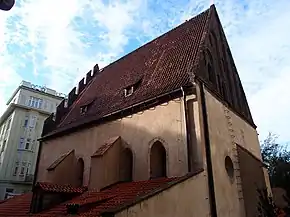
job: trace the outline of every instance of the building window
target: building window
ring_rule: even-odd
[[[87,113],[91,106],[93,105],[94,101],[95,100],[91,100],[90,102],[86,104],[81,106],[80,109],[80,113],[83,114]]]
[[[10,127],[11,121],[11,120],[10,118],[7,124],[6,131],[8,131]]]
[[[131,182],[133,179],[133,154],[130,148],[125,148],[121,153],[121,163],[120,172],[122,181]]]
[[[82,186],[83,184],[84,166],[84,162],[82,158],[80,158],[77,163],[77,173],[76,171],[78,182],[78,186]]]
[[[28,150],[30,149],[30,145],[31,139],[29,138],[26,139],[25,149]]]
[[[35,141],[34,139],[31,143],[31,148],[30,148],[33,152],[35,149]]]
[[[6,127],[4,124],[2,128],[1,135],[5,134],[4,133],[4,131]]]
[[[32,116],[30,119],[29,127],[32,128],[34,128],[36,123],[36,119],[37,117],[36,116]]]
[[[4,152],[7,140],[4,140],[2,145],[1,152],[1,153]]]
[[[26,169],[25,171],[27,163],[26,162],[22,162],[22,166],[20,172],[20,176],[24,176],[25,174],[25,173]]]
[[[231,183],[232,182],[234,177],[234,168],[233,163],[230,157],[228,156],[226,156],[225,161],[225,169],[229,178],[230,178]]]
[[[19,167],[19,162],[17,162],[16,161],[15,166],[13,170],[13,176],[17,176]]]
[[[128,87],[124,89],[125,97],[127,97],[133,94],[134,90],[134,88],[135,87],[131,86],[129,87]]]
[[[27,166],[26,170],[26,174],[25,175],[29,174],[31,165],[31,163],[28,163]]]
[[[160,141],[156,141],[151,148],[150,153],[150,176],[151,180],[153,178],[166,177],[166,151],[163,145]]]
[[[43,101],[42,99],[31,96],[28,103],[29,106],[35,108],[42,108]]]
[[[43,100],[41,99],[39,99],[38,104],[38,108],[42,108]]]
[[[87,112],[88,108],[87,104],[86,106],[82,106],[80,109],[80,113],[83,114],[85,114]]]
[[[9,198],[9,194],[12,194],[14,191],[14,189],[10,188],[6,188],[6,191],[4,199],[8,199]]]
[[[22,136],[20,139],[19,145],[19,149],[24,149],[24,138]]]
[[[29,116],[26,116],[25,119],[24,123],[24,127],[27,127],[28,126]]]

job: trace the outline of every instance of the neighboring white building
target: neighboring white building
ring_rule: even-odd
[[[7,103],[8,107],[1,117],[0,120],[0,199],[4,199],[16,194],[20,194],[31,189],[39,145],[38,139],[41,135],[44,121],[51,113],[55,112],[57,106],[65,96],[56,92],[57,91],[44,87],[40,87],[29,82],[22,81],[20,85],[11,96]]]

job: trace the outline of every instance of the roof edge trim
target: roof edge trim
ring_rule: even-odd
[[[112,215],[124,210],[137,204],[158,194],[168,189],[193,177],[203,172],[205,170],[202,168],[195,171],[196,172],[189,173],[178,180],[172,181],[164,186],[162,186],[148,193],[143,196],[137,198],[135,201],[126,203],[125,204],[120,206],[120,207],[115,208],[102,212],[101,211],[101,216],[103,217]]]

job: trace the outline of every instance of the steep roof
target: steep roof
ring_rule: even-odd
[[[92,190],[83,192],[83,188],[76,189],[70,187],[68,192],[75,192],[79,193],[84,192],[79,196],[77,196],[70,200],[55,206],[48,210],[46,210],[40,213],[34,214],[29,213],[30,202],[32,198],[32,193],[27,193],[7,200],[0,204],[0,216],[12,217],[19,216],[25,217],[32,216],[36,216],[43,217],[47,216],[52,217],[56,217],[67,216],[67,207],[75,205],[79,207],[79,216],[87,216],[98,217],[102,215],[102,213],[114,213],[122,210],[160,192],[193,176],[203,171],[201,170],[195,173],[189,174],[181,177],[161,178],[150,180],[122,183],[116,184],[100,191],[96,191]],[[62,186],[58,185],[57,192],[67,192],[68,188],[67,186],[63,186],[64,190],[61,190]],[[47,191],[51,193],[51,186],[56,186],[45,183],[49,186]]]
[[[104,68],[101,72],[95,75],[78,96],[74,97],[73,103],[68,103],[70,106],[57,124],[56,130],[47,134],[46,136],[54,134],[83,124],[90,121],[99,119],[114,112],[127,108],[144,101],[178,89],[183,86],[190,85],[190,78],[193,74],[195,62],[201,41],[203,37],[205,27],[209,18],[210,12],[216,9],[212,6],[207,10],[141,47]],[[132,95],[125,97],[124,90],[133,85],[135,89]],[[89,106],[86,114],[81,114],[81,107]]]

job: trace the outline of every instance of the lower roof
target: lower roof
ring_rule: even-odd
[[[100,191],[88,190],[90,191],[82,191],[86,188],[69,188],[69,192],[81,193],[72,199],[64,202],[49,209],[36,214],[29,213],[30,205],[32,198],[32,193],[28,193],[0,202],[0,216],[12,217],[19,216],[23,217],[34,216],[44,217],[45,216],[56,217],[67,216],[67,206],[73,205],[77,205],[80,211],[77,216],[88,216],[97,217],[102,216],[107,213],[117,213],[145,199],[161,192],[203,171],[202,169],[193,173],[181,177],[159,178],[150,180],[120,183],[108,187]],[[68,186],[64,186],[46,183],[37,185],[42,186],[42,190],[48,189],[47,193],[50,192],[51,186],[59,192],[64,193],[68,191]],[[62,192],[62,187],[66,189]]]

